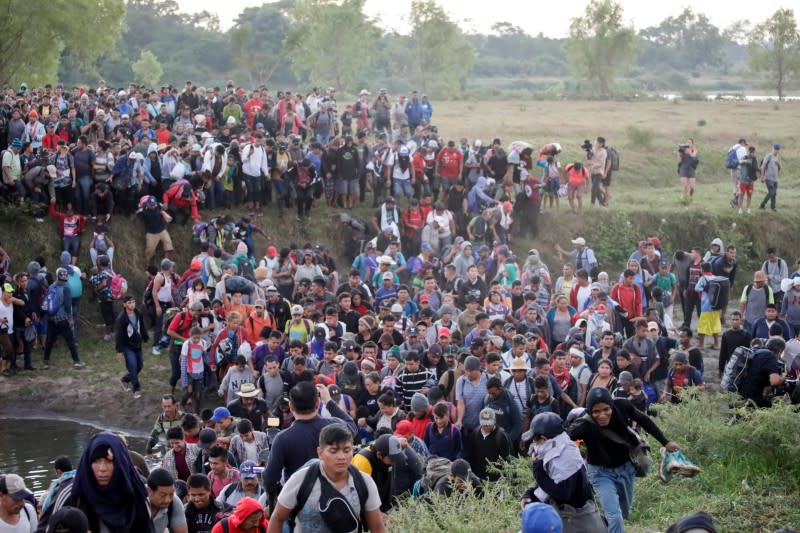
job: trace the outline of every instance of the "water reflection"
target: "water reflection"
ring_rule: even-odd
[[[0,473],[16,473],[25,478],[27,487],[32,491],[37,492],[45,490],[55,475],[53,464],[56,457],[63,455],[68,457],[76,466],[86,444],[91,437],[101,430],[95,427],[70,421],[39,419],[2,419],[3,428],[0,432]],[[141,436],[127,436],[129,447],[133,450],[143,452],[147,440]]]

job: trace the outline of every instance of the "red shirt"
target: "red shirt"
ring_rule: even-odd
[[[459,168],[461,163],[463,160],[463,156],[460,150],[447,148],[442,150],[437,158],[441,166],[440,171],[442,178],[451,179],[456,179],[460,178]]]
[[[634,283],[629,287],[624,286],[622,282],[614,285],[611,291],[611,298],[619,304],[627,313],[627,318],[631,320],[642,315],[642,296],[640,288]]]
[[[169,144],[169,141],[172,134],[168,129],[159,129],[155,131],[158,144]]]

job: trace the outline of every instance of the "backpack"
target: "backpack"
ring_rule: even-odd
[[[237,263],[240,275],[246,279],[253,282],[255,281],[255,276],[253,266],[251,261],[249,257],[244,256],[242,260]]]
[[[720,385],[721,389],[730,392],[738,392],[748,375],[748,367],[755,354],[753,350],[745,346],[739,346],[734,351],[726,365]]]
[[[296,503],[290,514],[290,519],[293,523],[307,501],[318,478],[321,484],[320,499],[326,491],[324,485],[327,481],[320,473],[320,464],[318,460],[310,465],[297,492]],[[355,466],[349,465],[348,471],[353,481],[358,496],[361,512],[359,517],[351,516],[358,524],[357,531],[363,531],[366,525],[365,514],[365,507],[369,495],[367,486],[359,470]],[[333,494],[332,498],[325,502],[320,500],[318,510],[323,516],[323,521],[328,525],[328,520],[346,517],[347,511],[353,512],[346,500],[339,495]],[[336,532],[341,529],[331,529]],[[329,516],[334,514],[339,516]]]
[[[614,171],[618,171],[620,167],[619,164],[619,155],[616,149],[612,147],[606,147],[607,159],[611,161],[610,170]]]
[[[430,456],[427,461],[423,475],[420,481],[420,495],[434,488],[437,482],[443,477],[448,475],[450,471],[451,462],[449,459],[436,456]]]
[[[63,289],[55,283],[49,287],[45,296],[43,304],[43,309],[49,316],[54,318],[61,312],[63,305]]]
[[[211,222],[201,222],[194,225],[192,229],[192,241],[197,244],[201,244],[208,243],[208,227]]]
[[[707,281],[706,290],[708,298],[713,310],[722,310],[726,309],[729,301],[730,282],[727,278],[720,276],[716,276]]]
[[[732,147],[728,152],[725,158],[725,168],[733,170],[739,168],[739,160],[737,154],[737,147]]]
[[[114,274],[111,279],[110,286],[111,296],[113,300],[120,300],[127,294],[128,290],[128,282],[122,275],[118,274]]]
[[[70,289],[72,299],[73,298],[81,298],[83,291],[83,285],[82,281],[80,277],[75,270],[71,269],[67,281],[67,285]]]

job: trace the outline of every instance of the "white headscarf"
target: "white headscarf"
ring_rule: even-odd
[[[544,467],[548,475],[556,484],[568,478],[584,467],[584,461],[576,444],[571,440],[565,431],[546,441],[540,445],[534,445],[536,456],[542,458]],[[549,499],[549,495],[538,486],[534,492],[539,500],[545,502]]]

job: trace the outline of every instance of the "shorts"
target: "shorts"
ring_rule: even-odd
[[[358,187],[358,179],[348,180],[342,179],[338,179],[335,183],[335,189],[337,194],[344,195],[351,195],[356,194]]]
[[[79,256],[80,242],[80,236],[64,236],[62,243],[62,250],[70,253],[71,257],[75,258]]]
[[[546,181],[546,193],[555,197],[558,193],[559,187],[560,187],[560,183],[559,179],[551,178]]]
[[[158,245],[161,244],[164,252],[170,252],[174,250],[170,235],[166,229],[161,232],[156,234],[150,233],[146,233],[145,237],[146,239],[145,256],[148,260],[154,255]]]
[[[738,185],[740,193],[752,195],[754,188],[754,184],[752,183],[745,183],[741,181],[739,181]]]
[[[586,186],[585,182],[583,182],[579,185],[568,184],[568,194],[577,196],[581,197],[585,194],[585,190]]]
[[[720,310],[713,310],[711,311],[703,311],[700,316],[697,330],[698,334],[707,335],[713,335],[721,333]]]

